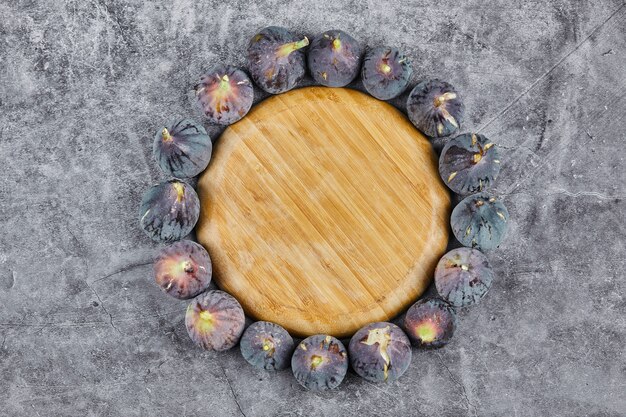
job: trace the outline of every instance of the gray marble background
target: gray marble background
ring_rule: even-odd
[[[487,416],[626,416],[626,242],[626,170],[624,165],[626,120],[626,7],[622,0],[457,0],[385,2],[379,1],[218,1],[0,0],[0,415],[5,416]],[[183,321],[186,304],[164,296],[152,282],[150,261],[157,247],[138,229],[137,210],[142,191],[163,177],[151,159],[152,130],[175,114],[197,116],[190,89],[204,69],[221,62],[243,65],[246,43],[256,30],[274,23],[311,35],[329,28],[343,28],[368,45],[391,44],[402,48],[414,59],[415,80],[436,76],[450,81],[464,93],[468,112],[464,130],[482,132],[501,145],[503,169],[496,188],[511,212],[510,234],[499,250],[488,254],[499,276],[483,303],[461,312],[459,330],[450,345],[438,351],[415,351],[411,368],[399,382],[374,386],[350,374],[337,391],[318,394],[303,391],[288,371],[274,374],[252,370],[235,350],[221,354],[202,352],[188,340]]]

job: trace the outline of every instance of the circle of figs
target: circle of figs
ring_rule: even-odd
[[[195,344],[207,350],[224,351],[239,344],[243,358],[256,368],[275,371],[291,367],[296,380],[307,389],[320,390],[335,388],[343,381],[350,363],[356,375],[372,382],[390,382],[400,378],[411,362],[411,348],[439,348],[448,343],[456,327],[456,310],[479,303],[491,286],[495,275],[483,251],[497,248],[506,232],[509,214],[502,202],[486,191],[494,182],[500,170],[500,160],[495,144],[483,135],[476,133],[465,133],[448,140],[439,156],[439,172],[442,180],[451,191],[462,198],[452,212],[450,221],[453,234],[461,245],[443,255],[434,271],[434,288],[438,295],[420,299],[395,321],[398,325],[386,322],[370,323],[356,332],[347,345],[330,335],[314,335],[296,343],[286,330],[278,324],[258,321],[244,329],[245,316],[239,302],[229,294],[218,290],[208,290],[212,271],[210,257],[201,245],[183,238],[192,230],[198,218],[199,202],[193,187],[179,178],[192,178],[202,172],[209,163],[213,144],[202,125],[186,118],[168,122],[157,130],[153,151],[157,164],[170,179],[150,188],[143,196],[140,211],[140,227],[155,241],[172,244],[163,248],[155,258],[154,273],[156,283],[165,293],[182,300],[194,298],[188,306],[185,322],[188,332]],[[255,85],[271,94],[280,94],[297,86],[307,72],[317,84],[329,87],[345,87],[360,76],[366,92],[380,100],[389,100],[399,96],[407,89],[413,71],[410,59],[395,47],[362,48],[358,41],[340,30],[327,31],[310,40],[279,27],[267,27],[250,39],[247,71],[230,65],[216,65],[202,76],[195,88],[198,106],[211,124],[227,125],[237,122],[251,109]],[[408,119],[429,138],[446,137],[458,133],[464,114],[464,104],[457,90],[448,82],[432,79],[419,82],[408,95],[406,104]]]

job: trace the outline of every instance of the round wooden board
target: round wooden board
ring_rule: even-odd
[[[391,319],[417,299],[430,283],[435,266],[447,245],[451,197],[438,176],[436,156],[429,143],[411,124],[403,114],[390,105],[354,90],[309,87],[274,96],[257,105],[244,119],[227,128],[220,138],[211,162],[198,183],[201,213],[197,228],[198,239],[209,251],[214,264],[214,277],[219,287],[235,296],[251,318],[279,323],[297,337],[321,333],[342,337],[349,336],[366,323]]]

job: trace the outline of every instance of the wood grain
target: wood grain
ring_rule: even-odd
[[[198,240],[208,249],[214,263],[214,278],[219,286],[235,296],[249,315],[256,319],[276,322],[297,336],[325,333],[340,337],[349,336],[366,323],[391,319],[418,298],[429,284],[436,264],[447,246],[450,197],[438,175],[436,157],[429,143],[397,109],[354,90],[310,87],[271,97],[258,105],[242,120],[226,129],[219,140],[212,161],[198,183],[202,212],[197,228]]]

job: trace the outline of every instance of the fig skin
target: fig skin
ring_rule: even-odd
[[[181,240],[161,249],[155,260],[154,267],[154,273],[155,281],[162,291],[175,298],[182,299],[189,299],[194,297],[206,290],[211,282],[212,274],[212,264],[208,253],[204,247],[197,243],[189,240]]]
[[[309,71],[316,82],[324,86],[331,87],[344,87],[354,80],[358,75],[361,66],[362,52],[362,48],[357,40],[341,30],[329,30],[318,35],[312,40],[307,53],[307,60]]]
[[[483,191],[490,187],[498,176],[500,169],[500,161],[498,151],[494,143],[489,141],[484,135],[467,133],[458,136],[450,140],[443,149],[439,161],[439,173],[445,184],[454,192],[461,195],[471,194]]]
[[[286,330],[277,324],[264,321],[258,321],[249,326],[245,331],[240,341],[240,350],[245,360],[257,369],[272,370],[270,371],[287,369],[290,365],[291,358],[294,348],[294,342],[292,338]]]
[[[453,308],[443,300],[438,298],[431,298],[433,299],[420,300],[411,306],[405,315],[404,324],[406,333],[414,346],[422,348],[438,348],[447,344],[452,337],[456,328],[456,314]]]
[[[230,125],[242,119],[248,112],[253,104],[254,94],[252,83],[250,79],[244,71],[233,66],[227,65],[217,65],[205,73],[195,88],[197,101],[200,108],[211,123],[219,125]]]
[[[439,261],[435,270],[435,285],[440,296],[454,307],[466,307],[478,303],[487,293],[491,287],[494,275],[493,271],[486,256],[476,249],[463,247],[455,249],[445,254]]]
[[[393,47],[379,47],[366,51],[363,63],[361,76],[363,84],[368,93],[379,100],[390,100],[400,95],[406,90],[413,72],[410,59],[397,49]]]
[[[223,351],[230,349],[236,345],[244,329],[245,317],[242,307],[234,297],[220,290],[214,290],[203,293],[192,300],[187,309],[185,322],[188,334],[194,343],[206,350]]]
[[[508,227],[509,212],[502,202],[486,193],[479,193],[464,198],[453,210],[451,216],[451,228],[456,238],[462,245],[482,250],[490,250],[498,247],[505,235]]]
[[[416,85],[411,92],[407,100],[407,111],[410,121],[423,133],[432,138],[443,137],[448,136],[458,131],[461,125],[464,115],[464,106],[460,96],[453,86],[446,82],[435,79],[434,80],[424,81]]]
[[[200,203],[197,194],[191,185],[179,180],[174,179],[163,182],[148,189],[143,195],[140,207],[139,217],[142,230],[152,239],[158,242],[167,243],[179,240],[189,234],[193,229],[198,219]]]
[[[335,388],[341,384],[347,372],[348,364],[348,356],[344,345],[337,339],[328,335],[314,335],[303,340],[296,348],[292,357],[291,364],[293,374],[297,381],[305,388],[314,391],[321,391]]]
[[[396,380],[405,373],[410,364],[412,355],[411,344],[404,332],[396,325],[386,322],[380,322],[367,325],[357,331],[350,341],[348,348],[351,366],[358,375],[371,382],[391,382]]]
[[[302,80],[306,72],[306,64],[305,55],[302,49],[309,44],[308,37],[299,37],[282,27],[271,26],[263,29],[251,39],[247,50],[248,66],[251,77],[258,86],[268,93],[277,94],[291,90]]]
[[[199,174],[208,166],[212,153],[212,142],[203,126],[189,119],[176,119],[158,129],[155,135],[153,146],[153,155],[160,168],[165,174],[178,178],[190,178]]]

